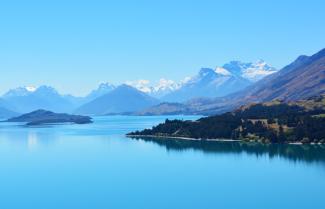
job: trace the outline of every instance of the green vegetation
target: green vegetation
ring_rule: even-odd
[[[30,113],[25,114],[20,116],[8,119],[6,122],[26,122],[26,125],[32,126],[33,125],[38,125],[54,123],[68,123],[83,124],[92,123],[91,117],[85,116],[76,115],[72,115],[61,113],[55,113],[50,111],[42,110],[37,110]]]
[[[133,132],[127,135],[134,136],[134,135],[143,136],[187,137],[204,140],[209,139],[228,139],[252,141],[257,141],[267,143],[286,143],[290,142],[313,143],[325,143],[325,117],[322,115],[325,114],[325,101],[323,96],[319,96],[302,101],[287,103],[277,101],[269,103],[255,104],[243,107],[233,112],[225,113],[225,114],[202,118],[196,121],[166,120],[165,123],[157,125],[151,129],[147,129],[140,131]]]

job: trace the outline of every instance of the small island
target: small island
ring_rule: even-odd
[[[50,111],[39,109],[41,110],[37,110],[30,113],[24,114],[20,116],[11,118],[6,121],[7,122],[26,122],[26,125],[30,126],[37,125],[49,124],[60,123],[68,123],[81,124],[85,124],[92,123],[92,118],[87,116],[76,115],[72,115],[63,113],[55,113]]]
[[[228,112],[223,114],[202,118],[196,121],[168,120],[150,129],[146,129],[141,131],[135,131],[126,135],[130,137],[150,137],[171,138],[178,138],[192,140],[232,140],[249,141],[267,143],[318,143],[325,144],[325,96],[321,95],[309,99],[293,102],[285,102],[277,100],[272,102],[251,104],[240,108],[232,112]]]

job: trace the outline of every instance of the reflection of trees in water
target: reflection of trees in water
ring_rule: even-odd
[[[246,153],[258,157],[263,155],[267,155],[271,158],[280,157],[294,161],[315,162],[320,162],[325,163],[325,145],[300,145],[278,144],[247,143],[245,142],[228,142],[198,141],[194,141],[178,139],[166,139],[146,137],[134,137],[134,139],[153,142],[159,145],[164,147],[168,150],[177,151],[182,151],[190,149],[195,150],[203,151],[205,153],[231,153],[237,154]]]

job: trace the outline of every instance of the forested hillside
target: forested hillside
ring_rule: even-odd
[[[325,96],[319,96],[296,102],[287,103],[279,101],[275,101],[267,103],[253,104],[239,108],[235,111],[209,117],[202,118],[196,121],[166,120],[165,123],[157,125],[151,129],[146,129],[142,131],[138,131],[128,134],[131,136],[138,135],[176,137],[186,137],[204,140],[209,139],[220,139],[249,140],[274,143],[296,142],[309,143],[313,142],[318,143],[325,143]]]

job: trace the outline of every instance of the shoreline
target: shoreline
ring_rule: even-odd
[[[142,138],[140,137],[147,138],[153,138],[160,139],[164,138],[169,139],[176,139],[192,141],[200,141],[217,142],[254,142],[261,143],[263,142],[253,141],[238,140],[228,139],[200,139],[188,137],[184,137],[168,136],[147,135],[146,135],[126,135],[126,137],[133,138]],[[298,145],[304,145],[304,143],[300,142],[288,142],[283,144]],[[306,145],[323,145],[320,143],[309,143]],[[271,142],[270,144],[272,144]]]
[[[192,141],[205,141],[222,142],[239,142],[244,140],[223,139],[202,139],[187,137],[183,137],[169,136],[165,136],[149,135],[126,135],[126,136],[131,138],[133,137],[137,137],[142,138],[140,137],[149,138],[161,138],[174,139],[178,139]]]

